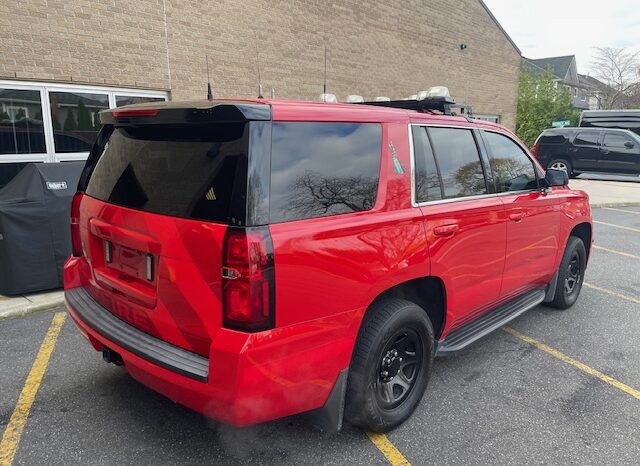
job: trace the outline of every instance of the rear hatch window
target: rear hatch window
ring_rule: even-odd
[[[563,134],[544,133],[540,138],[539,143],[542,144],[562,144],[567,141],[567,137]]]
[[[115,127],[97,161],[86,187],[86,194],[109,203],[138,210],[178,217],[228,224],[242,224],[246,206],[249,122],[227,122],[195,125],[147,125]]]

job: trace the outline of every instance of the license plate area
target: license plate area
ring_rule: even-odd
[[[106,239],[103,243],[104,253],[105,265],[110,268],[118,271],[134,280],[143,280],[152,284],[155,282],[156,257],[152,254],[137,250],[114,242]]]

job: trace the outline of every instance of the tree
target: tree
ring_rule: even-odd
[[[535,76],[527,69],[523,69],[520,76],[519,93],[517,105],[516,128],[516,134],[531,148],[536,139],[544,129],[551,127],[552,121],[569,120],[572,125],[577,125],[580,113],[573,108],[571,95],[567,88],[554,81],[554,77],[550,69],[539,75]]]
[[[70,109],[69,108],[64,124],[64,131],[72,131],[77,129],[78,128],[77,123],[72,110]]]
[[[640,80],[640,52],[633,53],[625,49],[604,47],[595,49],[595,56],[591,64],[595,77],[607,86],[598,90],[597,95],[600,105],[603,109],[628,108],[637,104],[637,91]]]
[[[291,187],[291,191],[289,195],[289,209],[293,214],[303,217],[311,217],[355,211],[367,210],[373,207],[376,197],[378,180],[359,176],[347,177],[333,176],[327,176],[311,171],[306,171],[303,175],[299,176]]]
[[[101,127],[102,126],[100,120],[99,114],[99,110],[95,110],[93,113],[93,129],[96,131],[98,131]]]
[[[81,98],[78,104],[77,113],[77,124],[79,130],[93,130],[93,123],[91,119],[91,116],[84,103],[84,100]]]

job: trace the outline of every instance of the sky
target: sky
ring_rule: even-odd
[[[584,74],[591,72],[591,63],[594,52],[593,47],[610,47],[621,48],[630,47],[633,51],[640,50],[640,0],[526,0],[483,0],[526,58],[540,58],[575,54],[579,73]]]

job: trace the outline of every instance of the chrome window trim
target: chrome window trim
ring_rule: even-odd
[[[444,204],[461,202],[470,200],[485,199],[504,196],[536,192],[537,190],[534,189],[502,192],[503,193],[494,193],[451,198],[420,202],[416,202],[415,191],[415,158],[412,126],[425,127],[434,127],[457,128],[470,130],[479,129],[485,129],[472,126],[466,126],[435,124],[408,123],[408,129],[410,164],[411,203],[412,207],[422,207],[426,206]],[[491,131],[503,135],[508,137],[505,133],[498,131]],[[525,150],[525,155],[530,158]],[[519,146],[517,142],[513,141]]]

